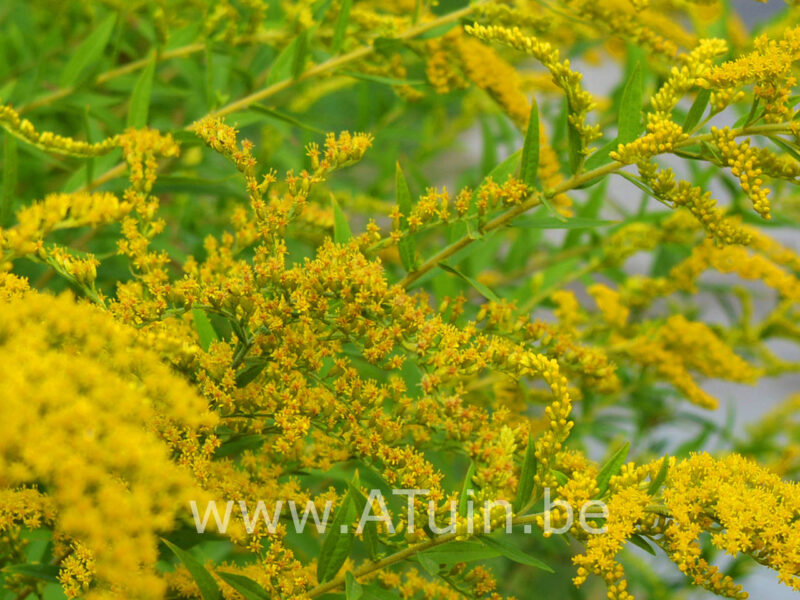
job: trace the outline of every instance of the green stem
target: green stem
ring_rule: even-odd
[[[616,162],[573,176],[564,181],[554,188],[544,192],[544,196],[549,199],[559,194],[568,192],[605,175],[615,172],[628,165]],[[474,238],[467,235],[445,248],[426,261],[416,270],[407,274],[405,278],[400,281],[400,285],[407,288],[429,271],[436,267],[438,263],[448,258],[474,241]],[[541,203],[540,193],[536,193],[523,203],[514,207],[490,221],[481,229],[484,234],[509,224],[515,218]],[[734,132],[736,136],[753,135],[790,132],[791,123],[775,123],[740,128]],[[703,141],[708,141],[712,139],[711,133],[707,133],[689,138],[682,142],[675,144],[676,149],[685,147]]]
[[[377,561],[369,563],[353,571],[353,575],[356,579],[364,577],[411,557],[418,553],[465,536],[464,534],[446,533],[420,543],[415,544]],[[342,572],[336,577],[329,581],[319,585],[309,591],[307,596],[314,598],[344,585],[346,573]],[[543,513],[538,513],[518,516],[512,519],[512,526],[521,525],[535,522]]]
[[[332,58],[310,68],[292,79],[286,79],[275,83],[207,114],[206,117],[222,117],[238,111],[244,110],[253,104],[287,89],[301,82],[337,69],[351,62],[364,58],[375,51],[374,45],[370,44],[360,47],[346,54]],[[433,20],[410,28],[397,36],[400,40],[413,38],[425,32],[458,19],[467,15],[487,0],[482,0],[469,6],[452,12]],[[95,188],[121,175],[127,167],[123,162],[116,166],[99,176],[94,182],[93,187]],[[183,128],[189,131],[191,123]]]

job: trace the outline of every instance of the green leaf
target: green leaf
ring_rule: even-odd
[[[83,122],[87,142],[92,143],[94,138],[90,117],[90,107],[88,104],[83,112]],[[91,189],[94,177],[94,168],[96,159],[93,157],[85,161],[86,185],[87,189]]]
[[[0,571],[5,573],[38,579],[51,582],[58,582],[57,576],[59,571],[59,567],[55,565],[45,564],[30,564],[24,564],[10,565],[3,567]]]
[[[200,340],[201,347],[207,352],[212,342],[218,341],[218,337],[208,317],[202,309],[198,308],[194,308],[192,311],[193,318]]]
[[[206,39],[204,51],[204,57],[205,61],[204,68],[204,88],[206,103],[206,107],[209,112],[213,110],[216,106],[214,90],[214,61],[213,44],[210,39]]]
[[[514,220],[514,227],[533,229],[585,229],[619,224],[620,221],[576,217],[568,218],[562,220],[551,217],[532,216]]]
[[[630,442],[626,442],[622,447],[621,446],[601,469],[597,477],[597,484],[599,491],[596,497],[602,497],[607,491],[611,478],[619,473],[627,458],[630,446]]]
[[[525,553],[513,545],[502,539],[483,535],[477,537],[483,544],[515,562],[544,570],[548,572],[555,572],[547,564],[536,558]]]
[[[62,88],[73,86],[85,68],[96,63],[102,55],[112,33],[116,20],[116,14],[111,14],[82,42],[71,56],[62,70],[59,82]]]
[[[264,369],[267,363],[261,360],[246,367],[237,373],[235,380],[237,388],[241,388],[244,387],[254,380]]]
[[[637,62],[627,81],[621,97],[618,115],[618,132],[617,139],[618,143],[626,144],[636,139],[642,131],[643,125],[643,83],[641,66]]]
[[[340,74],[353,78],[385,85],[421,85],[425,83],[423,80],[409,80],[358,72],[352,71],[345,71]]]
[[[756,117],[760,102],[760,99],[758,95],[754,95],[753,104],[752,102],[751,108],[743,124],[742,125],[748,125],[752,123]],[[736,125],[735,127],[739,127],[741,125]]]
[[[322,583],[334,578],[347,559],[352,549],[354,541],[353,533],[349,529],[351,524],[356,517],[354,501],[350,493],[348,493],[335,513],[322,544],[317,565],[317,580]]]
[[[334,215],[334,241],[341,244],[346,243],[352,238],[352,235],[345,215],[333,194],[331,194],[331,198]]]
[[[609,142],[593,153],[586,159],[584,166],[586,171],[591,171],[611,163],[613,160],[609,155],[611,151],[616,150],[619,144],[619,143],[616,139]],[[578,187],[578,190],[597,182],[598,180],[594,179],[588,183]]]
[[[365,592],[370,600],[400,600],[400,596],[392,592],[381,587],[377,584],[371,584],[366,586],[365,587]]]
[[[443,36],[448,32],[460,25],[459,22],[449,22],[427,30],[413,37],[414,40],[425,40],[438,38]]]
[[[692,131],[701,120],[710,99],[711,94],[711,90],[707,89],[702,89],[697,95],[688,113],[683,126],[683,131],[688,133]]]
[[[396,163],[396,201],[401,213],[400,220],[400,227],[401,231],[408,232],[408,218],[411,214],[413,209],[410,191],[405,177],[399,162]],[[406,233],[399,242],[398,248],[402,263],[407,272],[411,272],[415,267],[415,261],[416,251],[414,238],[410,234]]]
[[[162,537],[163,543],[171,550],[184,565],[193,577],[200,591],[203,600],[221,600],[222,596],[215,580],[203,564],[186,551],[180,548]]]
[[[537,460],[535,454],[535,445],[533,435],[529,433],[528,443],[526,447],[525,455],[521,469],[517,496],[514,503],[515,512],[521,510],[530,500],[534,485],[534,478],[537,466]]]
[[[155,70],[156,60],[156,53],[152,52],[149,60],[147,64],[140,74],[135,85],[130,101],[127,119],[127,127],[141,128],[147,125],[151,93]]]
[[[4,138],[2,195],[0,195],[0,227],[7,227],[10,223],[13,205],[18,179],[18,156],[17,141],[15,137],[6,131]]]
[[[476,471],[476,466],[473,460],[471,462],[463,482],[462,489],[459,497],[458,512],[459,516],[464,516],[467,512],[468,490],[473,489],[473,485],[472,480]]]
[[[490,126],[488,118],[483,114],[480,119],[481,135],[482,139],[481,150],[480,175],[488,174],[497,163],[497,151],[498,141]]]
[[[796,161],[800,162],[800,147],[795,147],[788,143],[784,140],[775,136],[767,136],[772,142],[790,155]]]
[[[542,204],[550,214],[552,218],[558,222],[565,223],[567,222],[567,218],[560,214],[550,200],[546,195],[543,194],[539,197]]]
[[[571,110],[567,105],[566,118],[568,149],[568,163],[573,176],[579,173],[583,157],[582,151],[583,149],[583,143],[579,132],[570,121],[569,117]]]
[[[222,457],[236,455],[245,450],[253,450],[262,446],[267,437],[262,434],[251,434],[233,438],[222,443],[217,449],[214,454],[215,457]]]
[[[534,95],[531,102],[531,108],[529,121],[523,147],[520,168],[520,179],[530,188],[535,187],[537,179],[540,149],[540,130],[538,108],[536,100]]]
[[[363,597],[364,593],[363,587],[361,585],[355,578],[351,571],[347,571],[345,579],[345,590],[346,600],[359,600]]]
[[[336,23],[332,46],[332,50],[333,54],[338,54],[340,50],[346,34],[347,24],[348,26],[352,0],[342,0],[341,5],[341,10]]]
[[[486,177],[487,180],[490,176],[493,181],[502,183],[506,181],[508,177],[516,172],[519,165],[523,149],[519,149],[510,155],[493,169]]]
[[[399,52],[405,47],[405,40],[394,37],[379,36],[372,39],[372,44],[376,51],[383,55],[388,57],[394,53]]]
[[[651,543],[644,537],[639,534],[633,534],[629,539],[630,542],[654,556],[656,556],[656,552]]]
[[[245,598],[245,600],[269,600],[270,597],[267,591],[257,582],[245,576],[239,574],[217,571],[216,574],[224,581]]]
[[[324,134],[326,133],[322,130],[304,123],[296,118],[271,107],[269,107],[259,103],[255,103],[249,107],[255,111],[269,116],[273,118],[307,130],[317,134]]]
[[[297,78],[302,72],[305,66],[307,52],[308,50],[308,40],[309,34],[308,30],[305,30],[297,36],[297,43],[294,54],[292,58],[292,63],[291,73],[293,79]]]
[[[434,577],[438,575],[439,571],[439,567],[438,563],[428,556],[424,553],[418,553],[415,557],[416,560],[428,574]]]
[[[452,541],[434,547],[424,551],[423,554],[428,558],[433,560],[440,565],[450,565],[462,562],[469,562],[494,558],[501,555],[499,551],[480,542],[472,541]],[[483,524],[476,524],[479,529]]]
[[[633,175],[629,173],[622,171],[615,171],[615,174],[621,176],[633,184],[644,192],[649,196],[654,196],[653,192],[639,179]]]
[[[493,291],[485,285],[473,278],[468,276],[459,270],[443,262],[441,262],[437,265],[442,269],[457,276],[466,282],[482,295],[485,298],[494,302],[499,302],[499,299]]]
[[[374,521],[368,521],[364,523],[362,534],[363,539],[369,555],[372,560],[377,559],[378,549],[378,538],[377,523]],[[348,482],[349,493],[353,499],[355,504],[356,514],[359,520],[364,513],[367,507],[367,499],[358,487],[352,483]]]
[[[648,495],[655,495],[661,487],[665,481],[669,470],[669,456],[664,456],[661,466],[655,478],[652,480],[648,489]]]
[[[294,38],[277,56],[271,66],[266,81],[267,86],[289,79],[295,76],[298,65],[302,66],[307,48],[307,31],[304,31]]]
[[[560,486],[566,485],[568,483],[569,479],[567,475],[559,470],[551,469],[551,472]]]
[[[313,20],[316,22],[320,22],[324,21],[326,15],[332,4],[332,0],[323,0],[320,2],[315,2],[313,8]]]

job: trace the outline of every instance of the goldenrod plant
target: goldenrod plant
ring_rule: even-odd
[[[798,383],[800,330],[800,97],[796,79],[800,57],[800,5],[794,0],[754,25],[744,23],[727,0],[79,0],[5,0],[0,5],[0,125],[3,137],[0,218],[0,599],[451,599],[769,597],[800,588],[800,395],[775,392]]]

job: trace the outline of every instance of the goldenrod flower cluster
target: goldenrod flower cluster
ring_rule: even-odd
[[[6,488],[25,490],[27,486],[44,485],[52,508],[42,507],[39,518],[53,524],[54,530],[78,544],[63,566],[62,581],[73,598],[93,580],[92,597],[116,597],[119,589],[129,597],[148,598],[163,592],[164,584],[152,571],[157,558],[157,532],[171,529],[181,506],[197,489],[189,471],[171,461],[172,451],[186,432],[210,431],[217,419],[205,410],[202,400],[183,379],[173,374],[133,331],[94,307],[77,305],[69,296],[56,297],[30,292],[4,303],[0,353],[7,370],[4,376],[4,399],[7,409],[0,434],[1,480]],[[30,522],[30,515],[12,511],[12,521]],[[37,451],[26,444],[28,439],[39,439]]]
[[[26,118],[22,118],[14,108],[8,105],[0,105],[0,125],[9,135],[13,135],[45,151],[64,155],[80,157],[90,157],[103,155],[117,147],[118,138],[113,136],[97,143],[91,143],[64,136],[47,131],[37,131],[32,122]]]
[[[490,26],[477,25],[465,27],[465,31],[481,40],[501,42],[536,58],[551,73],[554,83],[562,89],[566,95],[570,110],[569,123],[578,133],[581,139],[584,152],[588,153],[587,147],[600,136],[599,126],[589,125],[586,121],[587,114],[596,106],[593,97],[579,85],[583,75],[571,69],[569,60],[560,60],[560,52],[549,43],[526,35],[517,27],[511,29],[500,26]]]
[[[715,460],[707,454],[699,454],[675,466],[670,473],[663,497],[671,518],[664,531],[665,548],[684,573],[694,578],[695,582],[727,597],[742,598],[748,596],[702,558],[698,539],[702,532],[711,530],[711,543],[730,554],[747,553],[776,570],[781,581],[796,590],[800,589],[800,581],[797,555],[800,542],[797,529],[792,524],[800,511],[799,489],[797,484],[783,481],[776,475],[740,456],[732,455],[721,460]]]
[[[755,82],[754,91],[755,96],[764,101],[766,122],[780,122],[791,118],[791,107],[788,102],[791,91],[797,80],[792,73],[792,63],[800,58],[800,27],[796,26],[784,30],[781,40],[771,40],[764,36],[760,36],[754,40],[754,51],[716,67],[704,75],[704,82],[708,87],[725,89],[738,88]]]

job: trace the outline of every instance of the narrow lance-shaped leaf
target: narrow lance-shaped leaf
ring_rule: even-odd
[[[620,176],[624,178],[633,184],[649,196],[654,196],[653,192],[639,179],[635,176],[623,171],[616,171],[615,174]]]
[[[115,24],[116,14],[111,14],[82,42],[71,56],[61,72],[60,83],[61,87],[68,87],[74,85],[79,77],[86,67],[97,62],[107,45]]]
[[[352,573],[348,571],[346,574],[345,584],[346,600],[359,600],[364,596],[364,591],[360,583],[355,578]]]
[[[342,0],[340,13],[337,20],[333,38],[332,49],[333,53],[337,54],[341,48],[345,37],[347,26],[349,22],[350,10],[352,4],[352,0]]]
[[[334,215],[334,241],[337,243],[346,243],[353,237],[345,215],[333,194],[331,194],[331,198]]]
[[[217,335],[208,317],[202,309],[194,308],[192,311],[193,318],[200,340],[200,344],[204,351],[208,351],[211,343],[218,340]]]
[[[378,550],[378,539],[377,522],[370,520],[363,524],[362,536],[369,555],[373,559],[377,558]],[[348,481],[349,492],[353,499],[355,504],[356,514],[359,519],[364,514],[367,506],[367,499],[363,494],[360,489]]]
[[[292,40],[277,56],[271,66],[266,81],[266,85],[271,85],[276,83],[296,76],[298,68],[302,68],[304,64],[305,54],[307,50],[307,39],[308,33],[306,29]]]
[[[366,586],[365,587],[365,593],[370,600],[400,600],[400,596],[395,593],[380,586],[380,584],[371,584]]]
[[[206,99],[206,107],[209,112],[213,110],[216,106],[216,101],[214,91],[214,59],[213,44],[211,40],[207,39],[205,44],[204,53],[205,62],[204,69],[204,91]]]
[[[558,211],[546,195],[542,194],[539,198],[547,210],[554,219],[560,222],[565,223],[569,220]]]
[[[497,139],[490,126],[488,118],[482,115],[480,122],[482,141],[482,149],[480,167],[481,174],[489,173],[498,162],[497,155]]]
[[[656,494],[666,480],[669,468],[669,456],[664,456],[660,469],[648,488],[648,494],[652,496]]]
[[[365,81],[377,83],[385,85],[408,85],[412,86],[425,84],[425,80],[417,79],[412,80],[371,74],[367,73],[362,73],[354,71],[342,71],[341,74],[342,75]]]
[[[613,162],[610,156],[610,152],[617,149],[619,142],[615,139],[607,143],[597,150],[586,159],[584,166],[586,171],[592,171],[612,162]],[[601,180],[601,178],[597,178],[589,181],[582,185],[577,187],[576,189],[581,189],[593,185]]]
[[[321,548],[317,565],[317,578],[320,584],[334,578],[350,554],[354,541],[354,536],[350,528],[356,516],[355,502],[351,492],[348,492],[335,512],[333,520],[329,525]],[[358,486],[358,479],[357,474],[353,484]]]
[[[642,131],[643,121],[643,88],[642,71],[639,63],[637,63],[630,75],[623,90],[618,113],[618,134],[617,139],[618,143],[625,144],[635,140]]]
[[[424,553],[418,553],[415,557],[416,560],[425,571],[425,572],[434,577],[438,575],[439,569],[439,563],[438,563],[430,557]]]
[[[4,136],[2,195],[0,197],[0,227],[4,227],[9,225],[12,210],[12,206],[16,190],[18,177],[18,151],[16,138],[7,131]]]
[[[630,442],[626,442],[622,447],[621,446],[601,469],[597,477],[597,486],[599,490],[597,497],[602,497],[608,489],[611,478],[619,473],[627,458],[630,446]]]
[[[499,302],[499,299],[495,293],[487,286],[479,281],[465,274],[459,270],[443,262],[441,262],[437,265],[444,270],[455,275],[465,281],[477,291],[485,298],[494,302]]]
[[[220,600],[222,596],[215,580],[202,563],[195,558],[188,552],[180,548],[167,540],[162,538],[162,540],[184,565],[192,576],[199,588],[203,600]]]
[[[87,142],[92,143],[94,139],[90,116],[90,107],[88,104],[83,111],[83,122]],[[86,178],[86,188],[91,189],[93,184],[95,163],[96,159],[93,157],[86,160],[85,166]]]
[[[450,565],[494,558],[501,555],[499,551],[477,541],[452,541],[434,547],[424,551],[423,554],[428,558],[432,560],[438,565]],[[476,523],[476,530],[482,530],[482,524]]]
[[[293,78],[297,78],[302,72],[304,68],[308,49],[308,42],[309,34],[308,30],[305,30],[299,34],[297,40],[297,45],[293,56],[291,73]]]
[[[530,500],[534,485],[534,477],[536,472],[537,460],[535,454],[535,444],[533,435],[529,433],[528,442],[521,470],[518,490],[514,505],[515,512],[521,510]]]
[[[396,200],[401,214],[400,219],[400,228],[404,235],[399,242],[398,247],[399,252],[403,266],[408,272],[412,271],[415,266],[415,254],[416,252],[414,239],[408,231],[408,219],[413,209],[410,191],[405,177],[399,162],[396,162]]]
[[[487,179],[490,177],[496,182],[503,182],[507,180],[508,176],[516,172],[519,164],[522,152],[521,148],[510,155],[493,169],[486,177]]]
[[[482,535],[477,538],[487,546],[517,563],[541,569],[553,573],[553,569],[540,560],[522,551],[515,546],[502,539]]]
[[[472,481],[476,471],[476,467],[474,461],[471,461],[463,483],[462,489],[459,498],[458,513],[461,517],[467,514],[467,503],[469,499],[468,491],[474,488]]]
[[[688,113],[683,126],[683,132],[691,132],[701,120],[710,99],[711,94],[711,90],[707,89],[704,89],[699,92]]]
[[[627,540],[632,543],[638,547],[644,550],[651,555],[656,556],[656,552],[651,543],[644,537],[639,534],[635,534]]]
[[[796,146],[793,146],[785,141],[776,136],[771,135],[767,136],[769,140],[778,146],[785,151],[797,161],[800,162],[800,147]]]
[[[60,568],[56,565],[27,563],[26,564],[8,565],[0,569],[4,573],[18,575],[42,580],[52,582],[58,582],[57,576]]]
[[[239,574],[216,571],[217,575],[247,600],[269,600],[270,597],[267,591],[257,582],[245,576]]]
[[[561,471],[555,469],[551,469],[551,472],[560,486],[566,485],[569,481],[569,477]]]
[[[581,167],[583,159],[583,142],[580,134],[570,118],[573,113],[567,100],[566,121],[568,148],[568,161],[570,169],[573,175],[577,175]]]
[[[235,380],[236,386],[240,388],[244,387],[251,382],[263,371],[266,366],[266,361],[260,361],[246,367],[237,373]]]
[[[135,85],[130,101],[127,122],[127,127],[142,128],[147,124],[151,94],[156,62],[156,53],[152,52],[149,60],[145,67],[140,74]]]
[[[537,229],[585,229],[619,224],[622,221],[574,217],[567,219],[561,218],[533,216],[532,217],[517,219],[514,222],[514,226],[518,228]]]
[[[307,124],[292,116],[276,109],[259,103],[256,103],[250,106],[251,110],[262,113],[271,117],[302,128],[317,134],[324,134],[326,133],[322,130]]]
[[[520,167],[520,179],[530,188],[535,187],[537,178],[540,152],[540,129],[538,107],[535,97],[533,97],[531,103],[531,108],[528,126],[524,142]]]

